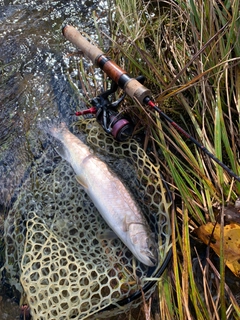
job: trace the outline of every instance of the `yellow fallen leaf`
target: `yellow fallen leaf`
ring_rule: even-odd
[[[238,277],[240,277],[240,225],[235,223],[230,223],[224,227],[224,256],[225,262],[229,269]],[[215,252],[219,257],[220,253],[220,224],[216,224],[215,229],[213,223],[208,223],[205,225],[203,225],[196,229],[195,231],[199,239],[200,239],[206,244],[210,246]],[[214,228],[214,233],[213,231]]]

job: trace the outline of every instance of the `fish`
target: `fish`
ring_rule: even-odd
[[[148,223],[135,199],[128,189],[117,175],[110,169],[108,165],[94,154],[87,145],[82,142],[78,137],[71,133],[66,124],[63,121],[60,125],[51,127],[47,132],[62,143],[57,151],[61,157],[69,163],[75,172],[77,181],[81,184],[86,192],[105,221],[114,233],[128,248],[138,260],[147,266],[151,267],[156,266],[158,259],[158,252],[157,243]]]

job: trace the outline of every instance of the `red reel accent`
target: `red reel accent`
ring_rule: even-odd
[[[91,108],[81,111],[76,112],[75,115],[78,116],[89,114],[96,114],[97,110],[95,107],[91,107]]]

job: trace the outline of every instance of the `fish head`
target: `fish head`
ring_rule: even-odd
[[[134,248],[134,254],[137,259],[146,265],[152,267],[152,266],[156,266],[158,261],[158,246],[156,241],[155,240],[155,235],[150,230],[146,229],[144,225],[140,224],[131,224],[129,231],[130,233],[130,237],[132,244]]]

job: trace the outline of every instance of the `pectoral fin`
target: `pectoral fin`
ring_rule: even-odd
[[[85,179],[79,176],[76,176],[76,179],[80,185],[81,184],[85,189],[89,189],[88,188],[86,181],[84,180]]]

